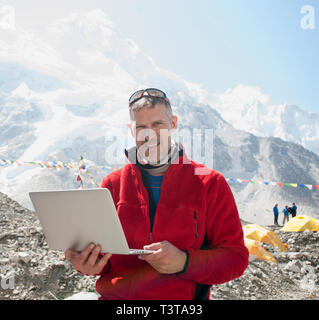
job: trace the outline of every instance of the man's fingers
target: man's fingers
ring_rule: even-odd
[[[162,249],[158,249],[158,250],[150,254],[141,255],[137,256],[142,260],[144,260],[148,262],[154,262],[158,261],[162,259],[166,256],[166,254]]]
[[[159,260],[166,256],[166,249],[168,244],[170,244],[166,241],[164,241],[162,242],[155,243],[148,245],[144,246],[144,249],[147,250],[154,250],[156,251],[151,254],[147,255],[140,255],[139,258],[141,259],[149,262]]]
[[[157,250],[163,247],[164,243],[165,242],[158,242],[156,243],[152,243],[154,244],[147,245],[143,247],[145,251],[146,250]]]
[[[80,264],[84,264],[92,250],[95,248],[95,244],[92,243],[90,244],[81,252],[79,256],[79,260],[78,263]]]
[[[88,263],[89,266],[93,266],[95,265],[99,254],[101,250],[101,248],[98,244],[91,253],[91,254],[88,259],[86,263]]]
[[[98,270],[102,270],[105,265],[108,262],[109,258],[113,255],[110,253],[106,253],[98,262],[96,265],[96,267]]]
[[[68,261],[74,260],[73,259],[76,254],[76,252],[72,251],[74,250],[69,249],[65,251],[65,256]]]

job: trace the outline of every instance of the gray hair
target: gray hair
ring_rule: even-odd
[[[167,114],[171,120],[173,116],[171,105],[170,107],[170,104],[163,100],[148,96],[144,96],[133,104],[131,106],[129,109],[130,115],[130,119],[133,120],[133,112],[136,111],[137,111],[145,107],[152,108],[154,108],[156,104],[160,104],[158,103],[165,105],[167,113]]]

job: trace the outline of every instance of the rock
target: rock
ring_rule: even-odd
[[[9,263],[10,261],[10,259],[6,258],[0,258],[0,265],[3,264],[1,265],[5,265]]]
[[[300,261],[292,261],[288,263],[284,268],[284,270],[287,270],[295,272],[301,272],[302,264],[301,265]]]
[[[300,272],[303,274],[307,274],[311,275],[312,278],[312,275],[316,275],[314,274],[315,270],[314,267],[310,266],[312,265],[304,264],[301,269]]]
[[[65,300],[98,300],[99,297],[100,296],[95,293],[89,292],[81,292],[64,299]]]
[[[29,253],[25,252],[18,252],[17,256],[18,256],[19,261],[21,261],[25,263],[28,263],[31,259],[31,255]]]
[[[310,279],[306,276],[305,276],[301,279],[300,283],[300,287],[305,290],[310,292],[315,291],[316,287],[315,281],[312,279]]]
[[[303,255],[302,253],[298,252],[288,252],[287,254],[289,259],[290,258],[292,260],[300,259]]]

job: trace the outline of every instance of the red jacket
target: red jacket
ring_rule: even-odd
[[[161,188],[161,195],[157,207],[152,233],[150,233],[149,196],[142,180],[141,172],[137,165],[130,163],[106,176],[100,186],[110,190],[130,248],[141,249],[148,244],[167,240],[179,249],[189,251],[189,260],[187,268],[183,273],[171,274],[161,274],[150,266],[147,262],[141,260],[135,255],[113,255],[104,269],[96,283],[96,291],[101,294],[101,299],[130,299],[135,300],[170,299],[195,299],[195,293],[199,288],[198,284],[206,284],[208,289],[211,285],[224,283],[241,276],[248,264],[249,253],[244,244],[242,228],[234,198],[230,188],[223,175],[213,170],[208,169],[210,173],[205,175],[194,174],[196,168],[207,168],[202,165],[191,160],[185,155],[179,157],[179,164],[171,164],[165,174]],[[205,250],[200,249],[205,239],[205,234],[210,247]],[[183,164],[183,156],[190,163]]]

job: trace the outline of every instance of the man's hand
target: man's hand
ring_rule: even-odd
[[[161,273],[170,274],[179,272],[183,270],[187,257],[186,253],[180,250],[167,241],[162,241],[164,242],[160,242],[145,246],[144,247],[145,250],[157,250],[151,254],[145,255],[138,255],[139,259],[144,260],[150,264],[156,270]]]
[[[101,247],[92,243],[85,248],[82,252],[72,251],[74,250],[69,249],[65,251],[65,256],[67,260],[71,263],[76,270],[86,275],[96,275],[100,273],[103,269],[112,254],[107,253],[101,258],[99,258],[99,254],[101,250]]]

